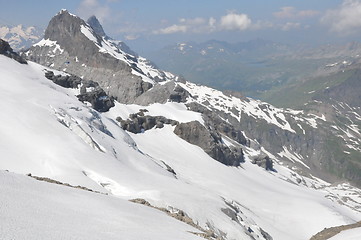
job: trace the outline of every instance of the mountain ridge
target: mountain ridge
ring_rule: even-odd
[[[40,28],[32,26],[28,27],[24,27],[22,24],[15,26],[0,26],[0,38],[6,40],[11,46],[14,50],[15,51],[23,50],[28,48],[32,45],[39,41],[42,35],[42,31]]]
[[[344,175],[344,171],[352,171],[348,166],[339,172],[334,172],[335,166],[339,167],[339,158],[340,154],[347,157],[347,150],[339,150],[345,147],[340,147],[335,150],[329,147],[330,143],[326,143],[330,137],[329,127],[333,123],[327,121],[323,113],[312,110],[304,111],[297,111],[276,108],[269,104],[248,98],[238,99],[231,96],[227,96],[216,90],[196,85],[186,81],[176,81],[180,78],[157,69],[153,65],[149,65],[147,60],[141,57],[135,57],[123,51],[113,43],[119,43],[107,37],[98,36],[83,20],[63,10],[50,21],[44,40],[30,48],[25,54],[29,59],[85,78],[99,83],[107,94],[124,104],[137,104],[145,106],[156,103],[164,104],[169,101],[184,103],[189,110],[200,113],[207,121],[206,126],[213,136],[219,134],[228,136],[240,144],[230,153],[239,151],[237,148],[244,148],[245,143],[239,141],[239,136],[244,135],[253,140],[254,147],[265,148],[260,154],[275,159],[279,157],[292,166],[297,167],[301,173],[314,175],[333,181],[341,176],[345,176],[356,183],[361,180],[358,174]],[[142,129],[143,122],[142,118],[136,118],[132,124],[138,124]],[[90,51],[76,52],[82,46]],[[218,145],[214,144],[211,151],[217,151]],[[75,61],[67,64],[70,55]],[[215,137],[212,141],[218,142],[220,137]],[[45,41],[55,41],[54,45],[49,44]],[[69,29],[74,30],[72,38]],[[338,129],[341,135],[345,134],[342,130]],[[54,57],[54,51],[60,53]],[[123,121],[129,116],[122,116]],[[69,54],[66,49],[74,52]],[[62,30],[67,32],[61,35]],[[359,135],[356,131],[355,136]],[[103,48],[107,46],[112,48]],[[73,27],[69,28],[73,23]]]
[[[349,184],[331,184],[320,179],[339,180],[336,174],[329,173],[326,168],[335,158],[333,149],[324,149],[327,135],[334,122],[320,112],[277,108],[267,103],[249,98],[238,98],[214,89],[189,82],[148,64],[146,59],[123,52],[115,40],[102,38],[84,21],[62,10],[50,25],[70,30],[69,26],[56,24],[59,19],[74,20],[73,34],[64,39],[52,38],[57,35],[61,37],[61,32],[51,34],[22,55],[29,59],[28,65],[22,65],[4,56],[0,56],[0,68],[4,81],[0,82],[0,104],[4,114],[0,131],[4,137],[0,139],[0,146],[4,146],[3,157],[12,161],[0,161],[0,168],[19,173],[40,176],[106,193],[104,200],[115,197],[124,200],[137,199],[142,202],[191,219],[202,228],[214,232],[210,239],[257,239],[304,240],[326,227],[356,222],[360,217],[360,198],[361,190]],[[79,94],[94,93],[96,85],[84,85],[92,81],[97,82],[107,94],[119,97],[113,101],[114,106],[103,112],[97,112],[88,100],[79,101]],[[141,85],[147,83],[150,88],[140,93],[128,92],[128,99],[106,87],[119,86],[131,86],[135,82]],[[138,239],[143,232],[134,227],[134,222],[129,222],[129,239]],[[229,160],[238,153],[242,153],[243,159],[235,164],[223,162],[221,156],[228,152],[230,156],[225,158]],[[74,84],[62,84],[64,79],[69,80],[71,74],[78,75]],[[356,134],[333,128],[331,135]],[[109,59],[108,63],[96,62],[90,54]],[[179,230],[184,233],[184,228],[177,227],[166,234],[167,239]],[[118,72],[120,67],[126,72],[116,78],[108,77]],[[164,222],[156,216],[152,214],[154,223]],[[2,198],[11,192],[11,188],[3,190]],[[116,232],[117,228],[111,224],[108,231]],[[178,239],[189,239],[184,234]],[[137,214],[142,214],[143,205]],[[85,48],[95,51],[84,52]],[[82,45],[83,48],[69,48]],[[103,99],[103,95],[95,97]]]

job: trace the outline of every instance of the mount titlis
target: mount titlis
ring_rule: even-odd
[[[4,40],[0,42],[0,74],[3,79],[0,83],[0,105],[2,110],[0,178],[4,184],[0,186],[0,203],[6,206],[0,232],[4,239],[222,239],[305,240],[325,228],[354,223],[361,219],[361,190],[356,187],[361,185],[360,132],[357,123],[361,118],[355,106],[346,104],[337,89],[330,89],[318,98],[333,97],[332,109],[338,109],[339,115],[331,114],[327,107],[310,107],[306,110],[280,109],[267,103],[191,83],[183,78],[159,69],[148,60],[135,53],[123,42],[108,37],[94,15],[87,22],[65,10],[61,10],[49,23],[43,39],[18,56]],[[335,183],[345,179],[351,183]]]

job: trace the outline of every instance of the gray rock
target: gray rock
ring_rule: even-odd
[[[152,116],[146,115],[143,113],[147,111],[141,110],[140,112],[133,114],[129,114],[129,119],[125,120],[124,120],[119,117],[115,119],[120,123],[121,127],[125,130],[136,134],[139,133],[146,131],[155,127],[158,128],[163,128],[165,123],[166,124],[177,125],[178,123],[177,121],[165,118],[164,116]]]
[[[96,17],[96,15],[95,17],[94,15],[90,17],[87,21],[87,22],[92,28],[95,32],[96,34],[102,37],[106,37],[106,35],[104,31],[102,26],[99,21]]]
[[[178,103],[182,102],[186,102],[188,97],[192,96],[190,94],[190,93],[180,86],[178,84],[174,89],[172,93],[170,94],[169,99],[170,101],[174,102],[178,102]]]
[[[92,106],[92,108],[100,112],[105,112],[109,111],[110,108],[115,106],[114,103],[114,99],[106,94],[104,90],[99,87],[94,90],[90,92],[86,92],[81,94],[77,96],[80,101],[85,102],[89,102]]]
[[[246,138],[243,134],[242,132],[242,128],[238,128],[239,124],[231,124],[222,120],[228,117],[222,118],[219,116],[223,116],[219,113],[221,112],[211,111],[207,108],[197,103],[193,102],[188,104],[187,105],[187,106],[189,110],[201,113],[207,124],[213,128],[220,133],[232,139],[242,145],[249,146],[249,143]]]
[[[53,75],[55,74],[51,71],[47,71],[46,73],[45,71],[45,77],[48,79],[52,81],[56,84],[66,88],[78,88],[82,81],[82,79],[74,75]]]
[[[18,54],[15,52],[13,50],[10,46],[8,42],[7,42],[2,39],[0,39],[0,54],[1,54],[15,60],[16,61],[22,64],[27,64],[27,61]]]
[[[267,170],[274,171],[273,165],[273,161],[270,159],[268,155],[260,155],[258,156],[257,156],[252,159],[252,163],[257,165]]]
[[[221,137],[219,133],[209,128],[208,129],[197,121],[193,121],[191,122],[178,124],[174,130],[174,133],[183,139],[192,144],[196,145],[200,147],[210,156],[216,160],[226,165],[233,166],[239,166],[241,162],[244,162],[243,152],[241,148],[229,148],[221,143]]]
[[[67,88],[78,88],[82,84],[80,91],[80,94],[76,97],[82,102],[89,102],[92,106],[92,108],[100,112],[104,112],[108,111],[111,107],[115,106],[113,98],[108,96],[102,88],[100,88],[98,84],[92,81],[87,81],[80,78],[74,75],[56,75],[51,71],[45,72],[45,77],[53,82],[58,85]],[[91,87],[91,88],[95,88],[87,93],[86,89]]]

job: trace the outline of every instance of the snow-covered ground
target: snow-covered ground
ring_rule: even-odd
[[[229,239],[265,239],[262,235],[265,230],[276,240],[305,240],[326,227],[352,223],[361,219],[361,214],[355,207],[351,208],[327,198],[334,189],[321,189],[328,184],[316,179],[304,179],[281,165],[275,164],[276,172],[270,172],[250,163],[249,159],[240,167],[228,167],[212,159],[200,148],[181,139],[173,133],[173,126],[167,125],[161,129],[152,129],[140,134],[129,134],[121,129],[115,119],[116,115],[125,118],[130,113],[139,111],[138,106],[126,106],[119,104],[108,113],[100,114],[77,100],[72,90],[59,87],[44,77],[43,67],[31,62],[26,66],[0,55],[0,106],[1,112],[0,137],[0,169],[22,174],[31,173],[38,176],[44,176],[74,185],[79,185],[108,194],[109,196],[37,182],[24,176],[8,173],[1,173],[0,196],[1,215],[5,210],[5,218],[0,223],[0,235],[13,239],[20,239],[27,234],[27,239],[39,239],[34,234],[46,226],[43,239],[73,239],[87,239],[111,238],[122,239],[199,239],[186,231],[196,231],[154,209],[132,204],[125,200],[144,198],[155,206],[164,207],[171,211],[183,210],[196,224],[205,229],[211,229],[218,235]],[[184,105],[168,103],[148,106],[148,113],[165,116],[183,122],[194,120],[202,121],[200,114],[187,111]],[[73,225],[69,219],[75,219],[81,223]],[[295,176],[303,180],[299,185],[295,180]],[[249,149],[246,153],[250,155],[256,151]],[[29,221],[35,230],[29,230]],[[56,229],[69,229],[68,233]],[[176,174],[167,170],[170,166]],[[309,187],[318,185],[319,190]],[[342,195],[339,188],[336,195]],[[76,233],[77,227],[83,231]],[[21,206],[22,201],[29,205]]]
[[[167,240],[171,239],[198,240],[203,239],[191,233],[200,231],[184,223],[174,219],[155,209],[120,199],[110,195],[105,195],[38,181],[26,176],[0,171],[0,210],[1,214],[0,235],[2,240],[9,240],[14,239],[18,240],[25,239],[47,240],[52,239],[125,239],[129,240],[150,239]]]
[[[352,229],[343,231],[335,236],[330,238],[329,240],[360,240],[361,238],[361,228],[354,228],[356,229]]]

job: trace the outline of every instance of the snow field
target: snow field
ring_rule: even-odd
[[[123,131],[115,120],[118,115],[125,119],[130,113],[139,112],[140,106],[119,104],[108,113],[100,114],[78,101],[72,90],[61,88],[45,78],[42,66],[29,62],[29,65],[21,65],[10,59],[0,55],[0,108],[2,112],[0,128],[0,169],[23,174],[30,174],[47,177],[74,185],[79,185],[115,196],[107,196],[73,189],[61,190],[66,187],[44,185],[14,174],[0,174],[1,182],[0,206],[6,210],[6,221],[0,222],[0,231],[11,238],[39,239],[33,234],[47,227],[40,239],[69,239],[81,228],[84,238],[94,239],[101,238],[92,229],[108,239],[120,239],[118,234],[124,234],[124,239],[147,239],[141,227],[151,219],[151,227],[156,230],[146,229],[152,235],[149,239],[199,239],[187,233],[188,226],[173,224],[169,217],[163,218],[163,213],[154,213],[143,206],[131,207],[126,199],[143,198],[155,206],[183,210],[201,227],[227,233],[227,239],[251,239],[245,232],[249,227],[254,230],[254,237],[259,234],[259,226],[277,240],[304,240],[326,227],[351,223],[360,219],[361,214],[326,198],[327,191],[314,189],[292,183],[291,171],[277,165],[278,173],[268,172],[248,161],[238,168],[225,166],[212,159],[201,149],[182,140],[173,133],[173,127],[167,125],[161,129],[153,129],[140,134],[131,134]],[[161,115],[182,122],[195,120],[202,121],[201,114],[188,111],[183,104],[168,103],[147,106],[150,115]],[[229,204],[240,210],[237,214],[238,223],[225,214],[221,209],[230,208]],[[63,230],[72,226],[68,219],[75,219],[78,223],[68,232]],[[162,160],[176,172],[175,176],[166,170]],[[21,202],[33,197],[23,209],[15,199]],[[25,226],[32,220],[33,232]],[[159,225],[164,232],[158,236]],[[122,226],[132,229],[126,232]]]

